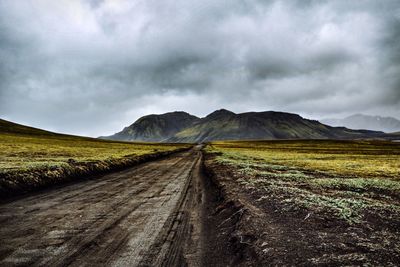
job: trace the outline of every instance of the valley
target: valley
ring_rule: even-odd
[[[313,0],[225,1],[27,0],[23,1],[2,0],[0,6],[0,267],[82,267],[244,267],[297,266],[301,267],[378,266],[399,267],[400,260],[400,0],[372,1],[319,1]]]
[[[247,141],[216,141],[203,144],[124,142],[63,135],[2,121],[0,137],[2,141],[0,223],[0,265],[7,266],[250,266],[285,265],[315,266],[326,265],[380,265],[395,266],[400,263],[400,220],[400,143],[380,140],[271,140]]]

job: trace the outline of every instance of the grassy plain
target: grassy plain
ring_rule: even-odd
[[[71,160],[78,162],[90,162],[128,157],[138,156],[174,150],[188,145],[151,143],[129,143],[109,141],[80,137],[51,135],[49,136],[6,134],[0,133],[0,138],[1,142],[0,147],[1,152],[0,157],[0,168],[1,172],[15,170],[27,170],[34,168],[52,166],[67,166]]]
[[[395,142],[373,141],[294,140],[290,141],[258,141],[214,142],[207,145],[205,149],[205,170],[221,191],[225,203],[219,211],[224,207],[234,207],[234,213],[227,220],[233,221],[230,236],[234,236],[239,241],[237,245],[245,246],[250,255],[255,255],[260,262],[259,266],[275,265],[314,266],[399,266],[400,262],[400,144]]]
[[[377,141],[344,141],[322,140],[306,140],[304,141],[285,141],[215,142],[208,145],[206,149],[207,153],[214,153],[216,162],[234,169],[238,173],[243,175],[239,181],[245,188],[264,188],[266,196],[274,196],[286,205],[288,209],[299,207],[306,208],[312,211],[327,211],[349,222],[360,222],[367,211],[375,210],[384,216],[397,216],[400,212],[400,143]]]
[[[141,162],[154,157],[190,147],[190,145],[186,144],[135,143],[110,141],[91,138],[57,134],[0,120],[0,198],[22,192],[76,178],[130,166],[140,161]]]

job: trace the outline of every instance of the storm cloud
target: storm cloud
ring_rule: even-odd
[[[357,112],[400,117],[400,2],[396,0],[368,1],[274,1],[240,0],[195,1],[187,0],[162,1],[84,0],[68,1],[33,0],[22,1],[2,0],[0,4],[0,117],[55,131],[94,136],[114,133],[144,114],[182,110],[201,116],[221,107],[238,112],[253,110],[276,110],[294,112],[313,118],[342,116]]]

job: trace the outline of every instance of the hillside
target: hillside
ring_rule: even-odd
[[[359,130],[361,131],[350,130],[343,127],[331,127],[314,120],[307,120],[296,114],[270,111],[262,112],[250,112],[238,114],[222,109],[216,111],[201,119],[184,112],[175,112],[158,115],[151,115],[140,118],[133,124],[115,135],[103,138],[118,140],[185,142],[201,142],[217,140],[239,140],[262,139],[350,139],[382,136],[383,132],[378,132]]]
[[[400,131],[400,120],[396,119],[397,118],[390,117],[372,116],[360,114],[355,114],[342,119],[327,119],[321,120],[322,123],[327,124],[333,126],[341,126],[353,129],[365,129],[372,130],[381,131],[389,133],[393,132]]]
[[[153,142],[164,141],[169,138],[173,136],[180,131],[185,128],[200,120],[200,119],[196,117],[185,112],[172,112],[159,115],[148,115],[140,118],[131,125],[123,129],[122,131],[110,136],[99,137],[105,139],[128,141],[146,141]]]
[[[35,135],[48,135],[46,136],[54,135],[58,135],[55,133],[36,128],[23,125],[11,122],[6,120],[0,119],[0,133],[24,134]]]
[[[212,113],[191,127],[187,128],[168,140],[172,142],[201,142],[217,140],[238,140],[261,139],[324,139],[359,138],[364,137],[369,134],[373,135],[376,133],[361,131],[354,131],[343,128],[336,128],[325,125],[313,120],[307,120],[296,114],[270,111],[264,112],[251,112],[238,114],[225,110],[219,110]]]

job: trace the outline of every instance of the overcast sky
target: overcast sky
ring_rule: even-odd
[[[400,118],[400,0],[319,1],[307,0],[288,1],[246,0],[142,0],[138,1],[98,0],[0,0],[0,117],[21,123],[61,132],[94,136],[110,134],[120,130],[144,114],[183,110],[201,117],[219,108],[226,108],[236,112],[274,110],[293,112],[309,118],[340,117],[355,113],[392,116]]]

